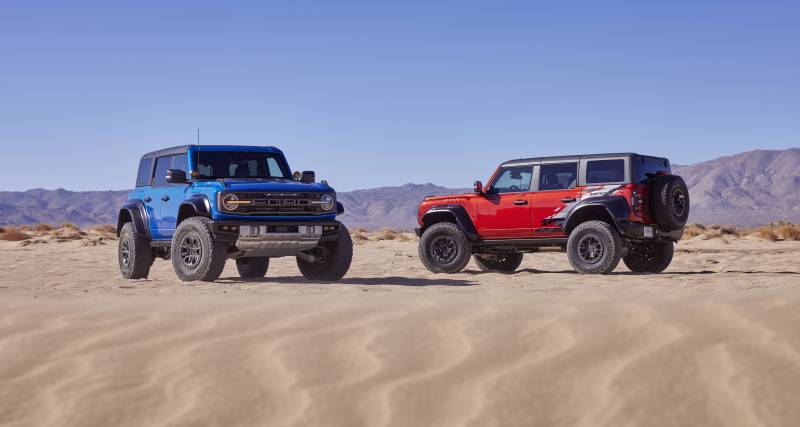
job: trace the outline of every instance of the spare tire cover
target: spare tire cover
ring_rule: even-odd
[[[650,209],[655,222],[668,231],[678,230],[685,226],[689,217],[690,204],[688,188],[682,178],[678,176],[671,175],[658,177],[654,180],[650,200]]]

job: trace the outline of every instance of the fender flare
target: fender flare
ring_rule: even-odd
[[[200,194],[194,194],[179,204],[177,223],[178,224],[186,218],[193,216],[201,216],[211,218],[211,203],[207,197],[207,196]]]
[[[578,218],[581,218],[579,214],[587,208],[598,207],[602,208],[608,215],[612,221],[612,225],[619,231],[621,230],[621,223],[628,220],[631,210],[625,197],[621,196],[606,196],[604,197],[596,197],[584,200],[576,204],[569,213],[562,224],[562,228],[567,235],[577,224],[572,223]]]
[[[477,231],[471,219],[463,205],[447,205],[435,206],[424,213],[421,219],[422,225],[420,231],[420,235],[430,226],[440,221],[443,217],[452,219],[462,230],[470,242],[477,242],[479,238]]]
[[[146,236],[149,240],[151,237],[149,223],[149,217],[143,202],[140,200],[136,199],[127,201],[119,210],[117,224],[117,236],[119,237],[121,230],[125,223],[129,222],[133,222],[135,228],[138,234]]]

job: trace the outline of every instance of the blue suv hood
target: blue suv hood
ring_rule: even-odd
[[[252,191],[275,192],[333,192],[333,189],[324,183],[316,183],[310,184],[288,179],[260,180],[246,180],[226,179],[221,181],[226,189],[232,191]]]

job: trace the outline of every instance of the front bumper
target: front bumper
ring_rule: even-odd
[[[678,230],[670,231],[663,230],[656,225],[649,225],[633,222],[627,222],[619,224],[621,234],[625,237],[630,239],[645,240],[660,240],[679,241],[682,237],[684,233],[684,229],[682,228]]]
[[[304,221],[300,222],[272,221],[217,221],[212,224],[212,233],[215,240],[232,244],[243,256],[254,257],[274,257],[293,256],[300,252],[311,249],[324,242],[335,241],[338,235],[341,225],[338,221]]]

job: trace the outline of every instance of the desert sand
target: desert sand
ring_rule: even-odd
[[[340,284],[309,283],[300,276],[292,259],[273,260],[266,280],[240,281],[230,260],[219,283],[183,283],[177,280],[168,262],[157,260],[149,280],[125,281],[118,276],[115,242],[85,247],[81,241],[28,244],[0,241],[0,426],[276,426],[293,425],[394,426],[795,426],[800,422],[800,242],[767,242],[738,238],[702,240],[698,238],[679,243],[675,261],[665,274],[653,276],[632,275],[622,264],[614,275],[595,277],[573,274],[563,252],[529,254],[516,274],[482,273],[472,264],[461,275],[430,275],[416,259],[416,241],[370,241],[357,244],[352,270]]]

